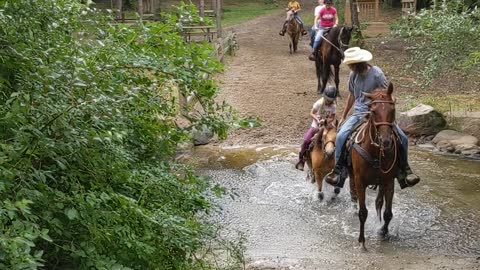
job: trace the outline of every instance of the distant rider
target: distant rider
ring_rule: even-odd
[[[287,29],[287,25],[289,21],[290,21],[292,17],[296,19],[300,26],[302,36],[303,35],[307,35],[307,32],[305,31],[303,22],[297,13],[301,10],[301,7],[298,1],[289,1],[288,6],[286,9],[287,13],[287,17],[279,34],[279,35],[284,36],[285,33]]]
[[[318,49],[319,48],[323,38],[322,37],[325,31],[338,25],[338,18],[336,9],[332,6],[332,0],[325,0],[325,6],[316,14],[314,22],[314,27],[318,27],[313,44],[312,52],[309,56],[309,60],[315,61],[315,59]]]

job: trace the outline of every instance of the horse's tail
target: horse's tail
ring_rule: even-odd
[[[377,195],[376,202],[376,209],[377,215],[381,223],[382,219],[381,212],[383,207],[384,201],[384,191],[383,187],[380,187]]]

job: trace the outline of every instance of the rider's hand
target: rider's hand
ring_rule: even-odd
[[[337,23],[336,25],[335,23],[333,27],[337,27]]]

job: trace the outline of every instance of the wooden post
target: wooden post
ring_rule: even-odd
[[[345,7],[344,9],[345,13],[344,18],[346,26],[347,25],[352,25],[351,15],[350,0],[346,0]]]
[[[378,21],[379,19],[379,0],[375,0],[375,21]]]
[[[216,18],[217,32],[217,38],[221,38],[222,36],[222,28],[221,23],[222,11],[221,0],[215,0],[216,2],[215,7],[216,9],[214,10]]]
[[[199,16],[203,18],[204,17],[205,5],[205,0],[200,0],[199,5]]]
[[[212,0],[211,3],[212,8],[211,9],[215,12],[216,12],[216,8],[217,0]]]
[[[143,17],[143,0],[138,0],[138,13],[140,17],[141,20]]]
[[[116,0],[117,16],[116,16],[119,21],[122,17],[123,1],[121,0]]]

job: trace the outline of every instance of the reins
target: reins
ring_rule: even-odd
[[[329,44],[340,52],[342,59],[344,58],[344,52],[330,41],[325,37],[322,34],[321,38],[328,42]],[[341,39],[342,34],[344,30],[344,27],[341,27],[340,32],[338,36],[338,42],[340,47],[348,47],[348,44],[344,44]]]

